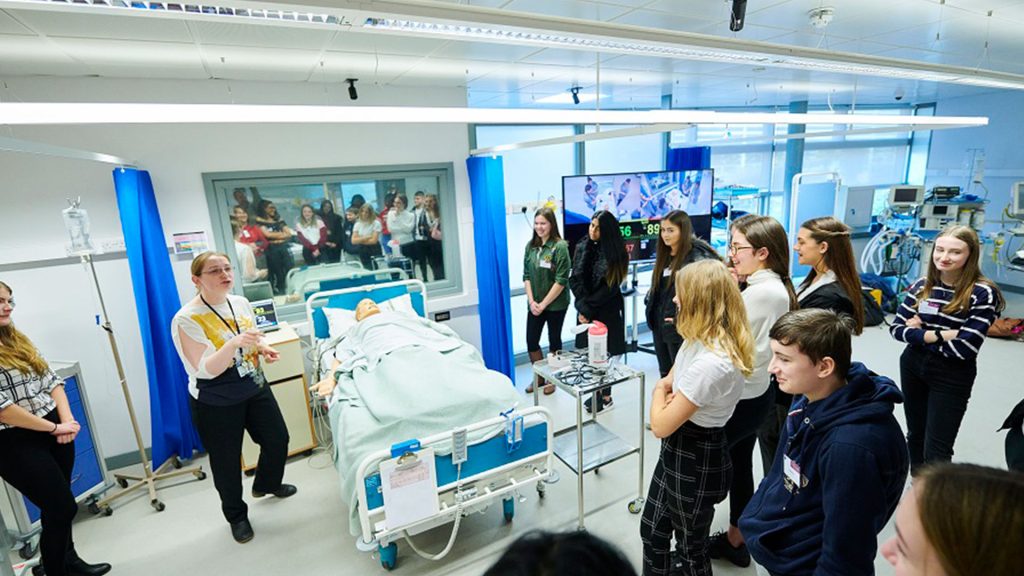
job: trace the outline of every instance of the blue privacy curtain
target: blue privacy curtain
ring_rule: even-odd
[[[479,307],[482,353],[486,366],[493,370],[501,372],[514,380],[514,364],[513,357],[507,235],[505,217],[505,201],[502,157],[469,157],[467,161],[474,221],[474,239],[476,258],[476,272],[479,295]]]
[[[149,380],[152,433],[152,459],[156,467],[174,454],[189,460],[195,450],[203,450],[191,420],[188,400],[187,377],[173,345],[170,330],[171,319],[180,307],[180,301],[172,271],[165,238],[149,173],[143,170],[117,168],[113,173],[116,194],[127,252]]]
[[[711,168],[710,164],[711,148],[706,146],[701,147],[673,148],[667,149],[666,164],[666,170],[694,170]]]

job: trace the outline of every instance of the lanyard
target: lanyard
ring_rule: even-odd
[[[235,323],[235,328],[232,327],[219,312],[210,305],[200,293],[200,297],[203,302],[221,321],[233,334],[240,335],[240,330],[238,327],[238,322],[229,299],[225,300],[231,312],[232,318]]]

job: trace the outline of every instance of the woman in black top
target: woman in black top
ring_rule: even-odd
[[[110,564],[87,564],[77,554],[72,538],[72,521],[78,509],[71,489],[72,473],[76,452],[73,442],[81,427],[74,417],[61,379],[54,373],[30,340],[14,326],[11,317],[14,307],[12,289],[0,281],[0,478],[18,490],[40,509],[42,529],[40,539],[41,561],[46,574],[53,576],[99,576],[111,570]]]
[[[652,333],[661,377],[665,377],[671,369],[683,340],[676,328],[677,308],[673,300],[675,292],[674,281],[677,272],[688,264],[699,260],[720,258],[709,244],[693,235],[691,222],[686,211],[674,210],[662,218],[650,291],[645,299],[647,323]]]
[[[341,225],[341,218],[334,211],[333,203],[329,200],[323,200],[320,205],[319,215],[325,224],[327,232],[326,245],[324,249],[327,263],[335,263],[340,261],[340,255],[342,248],[342,241],[343,231]]]
[[[624,302],[620,286],[627,276],[628,257],[617,220],[609,211],[599,211],[593,215],[587,237],[582,239],[576,246],[569,283],[571,291],[574,296],[578,323],[583,324],[596,320],[606,325],[608,332],[607,348],[609,357],[626,352],[625,339]],[[611,405],[612,400],[609,387],[601,391],[598,412]],[[588,347],[587,333],[583,332],[576,337],[576,348]],[[588,399],[587,410],[592,409]]]
[[[797,255],[799,264],[813,267],[811,271],[796,291],[800,309],[816,308],[830,310],[839,314],[844,314],[853,319],[854,335],[861,335],[864,325],[864,305],[860,281],[856,268],[849,227],[834,217],[820,217],[805,221],[800,227],[794,249]],[[779,390],[773,378],[772,387],[775,391],[775,405],[758,432],[758,441],[762,454],[762,460],[766,476],[774,458],[779,440],[779,435],[793,399],[791,395]]]
[[[257,215],[256,222],[262,229],[269,242],[266,254],[269,280],[275,293],[280,294],[286,293],[287,287],[286,279],[288,270],[294,266],[294,259],[289,247],[293,237],[294,233],[285,223],[279,214],[275,205],[270,200],[261,200],[257,207]]]

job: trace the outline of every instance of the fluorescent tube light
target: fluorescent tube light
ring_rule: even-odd
[[[660,109],[641,111],[559,109],[555,110],[442,107],[191,104],[113,103],[28,103],[0,102],[0,125],[133,124],[149,124],[328,123],[495,124],[550,124],[563,125],[578,124],[625,125],[681,124],[828,124],[912,127],[916,129],[983,126],[988,124],[988,117],[960,117],[856,114],[808,114],[749,112],[719,112],[704,110],[666,110]]]

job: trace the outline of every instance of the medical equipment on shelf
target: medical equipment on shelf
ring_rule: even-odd
[[[890,207],[896,209],[915,208],[924,202],[925,186],[912,186],[902,185],[900,186],[893,186],[890,190],[888,202]]]
[[[1024,220],[1024,180],[1013,184],[1011,188],[1011,202],[1007,209],[1007,215],[1015,219]],[[1018,225],[1019,230],[1024,234],[1024,225]]]
[[[1024,180],[1011,185],[1009,202],[1003,211],[1003,229],[993,235],[994,245],[992,256],[994,261],[999,265],[1013,271],[1024,272]]]
[[[549,411],[544,407],[514,408],[475,422],[453,422],[448,431],[425,435],[414,441],[401,442],[370,452],[353,460],[355,512],[351,521],[358,522],[357,549],[369,552],[377,552],[382,566],[390,571],[397,563],[397,541],[404,539],[419,556],[438,561],[452,550],[462,517],[475,512],[483,512],[494,502],[501,499],[503,516],[507,522],[514,518],[516,499],[525,500],[520,490],[534,485],[540,497],[544,496],[544,482],[553,476],[553,421]],[[420,280],[404,280],[315,293],[307,299],[306,308],[316,355],[317,380],[321,369],[329,369],[323,361],[326,354],[343,336],[330,337],[330,315],[352,311],[362,298],[374,299],[385,310],[387,301],[408,299],[416,315],[426,319],[426,287]],[[388,513],[389,504],[384,491],[384,482],[394,480],[392,473],[382,473],[405,454],[428,455],[432,462],[424,470],[433,470],[430,500],[438,502],[436,512],[402,523],[400,514]],[[411,537],[430,529],[452,523],[452,532],[441,552],[431,554],[417,548]],[[411,480],[423,483],[422,471]]]

